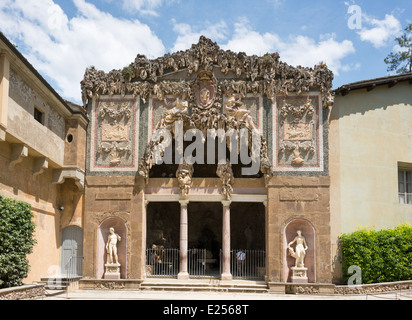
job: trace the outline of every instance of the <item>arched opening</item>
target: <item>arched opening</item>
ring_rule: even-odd
[[[120,273],[122,279],[126,279],[127,271],[127,241],[128,233],[127,228],[124,221],[120,218],[116,217],[109,217],[103,221],[100,225],[98,229],[97,250],[97,271],[96,277],[101,280],[104,276],[105,270],[105,265],[107,262],[107,253],[106,246],[109,234],[110,234],[110,228],[114,228],[116,234],[117,234],[121,237],[121,241],[117,245],[117,250],[118,258],[120,265]]]
[[[285,282],[292,282],[292,274],[291,270],[295,265],[295,260],[290,254],[288,248],[288,244],[292,242],[297,235],[297,231],[301,231],[301,235],[304,236],[308,248],[305,255],[304,264],[305,268],[308,268],[307,272],[308,282],[311,283],[316,283],[316,232],[312,224],[308,220],[302,219],[296,219],[289,222],[285,227],[283,231],[283,263],[284,267],[283,278]]]

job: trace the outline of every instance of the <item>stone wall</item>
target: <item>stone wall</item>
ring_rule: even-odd
[[[143,194],[144,179],[137,177],[98,177],[88,176],[86,180],[84,226],[84,265],[83,274],[85,278],[95,278],[102,279],[104,272],[104,267],[106,256],[105,245],[107,241],[107,229],[113,226],[120,225],[115,230],[122,238],[120,247],[125,245],[124,249],[119,250],[119,261],[122,265],[121,270],[121,275],[122,279],[142,279],[146,245],[145,238],[146,227]],[[112,220],[109,224],[105,222]]]
[[[45,295],[45,287],[42,285],[23,285],[23,286],[4,289],[0,289],[0,300],[17,300],[30,299],[44,297]]]
[[[267,240],[266,249],[268,257],[268,268],[267,277],[269,282],[287,282],[290,274],[289,270],[293,261],[287,251],[287,243],[293,240],[297,230],[302,230],[302,235],[307,237],[308,247],[307,255],[305,259],[305,265],[308,269],[309,282],[324,283],[331,283],[330,235],[329,187],[330,183],[330,177],[273,177],[268,184],[268,210],[266,226],[267,230]]]

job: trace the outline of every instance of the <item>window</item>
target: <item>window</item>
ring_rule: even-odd
[[[412,171],[400,170],[399,169],[398,175],[398,179],[399,199],[399,203],[404,204],[412,204]]]
[[[44,113],[41,111],[36,107],[34,109],[34,119],[38,121],[39,123],[44,124]]]

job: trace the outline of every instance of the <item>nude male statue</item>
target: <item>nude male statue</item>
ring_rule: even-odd
[[[121,241],[121,237],[117,234],[115,232],[114,228],[110,228],[110,232],[106,246],[107,254],[107,264],[119,264],[118,260],[117,249],[117,243]]]

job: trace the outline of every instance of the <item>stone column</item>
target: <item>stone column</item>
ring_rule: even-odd
[[[179,201],[180,205],[180,267],[178,277],[181,280],[185,280],[189,279],[188,266],[188,213],[187,209],[189,201],[187,200]]]
[[[231,247],[230,240],[230,207],[231,201],[222,201],[223,207],[223,215],[222,238],[222,269],[221,280],[232,280],[232,277],[230,267],[230,251]]]

